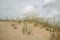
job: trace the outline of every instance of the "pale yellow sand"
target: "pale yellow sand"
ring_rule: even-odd
[[[33,25],[28,23],[26,24],[31,27],[29,28],[32,28],[32,34],[28,35],[27,33],[23,34],[22,31],[22,29],[23,23],[17,24],[19,23],[13,22],[0,22],[0,40],[49,40],[51,36],[51,33],[50,32],[45,30],[44,28],[42,29],[39,27],[33,27]],[[12,28],[11,24],[15,24]],[[17,27],[17,29],[14,29],[14,27]]]

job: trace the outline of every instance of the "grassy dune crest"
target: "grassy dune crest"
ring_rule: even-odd
[[[6,19],[4,20],[0,19],[0,22],[16,22],[16,24],[11,23],[11,26],[15,28],[13,29],[17,29],[19,28],[15,27],[17,24],[21,25],[19,24],[23,23],[22,30],[22,31],[23,34],[28,33],[26,34],[30,35],[32,34],[32,30],[31,26],[30,26],[26,24],[33,24],[33,27],[39,27],[43,29],[44,27],[45,29],[45,30],[49,31],[51,33],[51,37],[50,40],[60,40],[60,27],[58,23],[54,24],[50,23],[49,20],[46,20],[42,18],[33,16],[31,17],[26,16],[26,17],[22,19],[24,20],[18,20],[18,21],[13,19],[9,20],[8,18],[8,20]]]

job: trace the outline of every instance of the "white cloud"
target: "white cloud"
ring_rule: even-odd
[[[25,14],[34,12],[35,8],[34,5],[29,5],[25,6],[22,10],[23,13]]]
[[[56,10],[55,10],[51,12],[46,16],[46,18],[50,18],[60,15],[60,12]]]
[[[44,0],[44,3],[47,4],[53,3],[57,1],[55,0]]]

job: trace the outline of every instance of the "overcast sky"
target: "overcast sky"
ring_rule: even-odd
[[[31,14],[35,15],[39,15],[41,17],[54,18],[58,19],[59,21],[60,19],[59,20],[60,16],[60,0],[0,0],[0,17],[7,17],[12,18],[13,16],[13,18],[17,16],[21,17],[22,16],[26,15],[27,14],[31,15]]]

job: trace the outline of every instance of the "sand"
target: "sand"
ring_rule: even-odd
[[[51,33],[48,31],[44,29],[46,28],[43,28],[43,29],[38,26],[42,26],[40,25],[39,25],[36,27],[33,26],[33,23],[24,23],[27,24],[28,27],[29,25],[28,29],[30,26],[31,30],[31,34],[23,33],[22,34],[22,29],[24,25],[21,21],[21,23],[13,22],[2,22],[4,21],[0,22],[0,40],[49,40],[51,36]],[[13,24],[15,25],[12,25]]]

